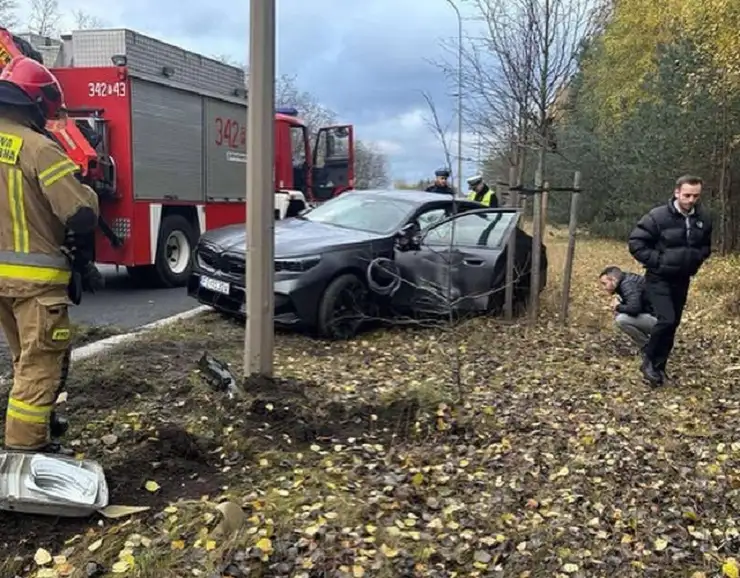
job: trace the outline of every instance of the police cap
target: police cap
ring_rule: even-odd
[[[482,183],[483,179],[481,175],[476,175],[467,179],[467,183],[470,187],[474,187]]]
[[[440,177],[448,177],[449,179],[450,174],[450,170],[446,168],[440,168],[435,171],[435,176]]]

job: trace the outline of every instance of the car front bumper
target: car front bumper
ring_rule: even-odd
[[[245,316],[246,310],[246,294],[244,283],[218,273],[212,275],[195,269],[188,280],[187,289],[188,295],[202,304],[211,306],[222,312],[241,317]],[[274,294],[275,316],[275,323],[279,325],[295,326],[304,323],[297,313],[290,295],[296,284],[295,280],[276,281]]]

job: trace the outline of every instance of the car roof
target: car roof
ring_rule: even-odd
[[[367,190],[355,190],[350,192],[361,194],[367,194],[384,198],[397,199],[403,201],[409,201],[419,205],[422,205],[426,203],[444,200],[452,200],[452,196],[448,194],[444,194],[414,190],[400,189],[369,189]],[[466,200],[460,197],[457,197],[458,200]]]

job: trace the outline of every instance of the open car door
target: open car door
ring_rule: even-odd
[[[409,289],[397,296],[405,302],[398,305],[409,306],[419,313],[448,314],[450,310],[463,310],[484,311],[489,309],[494,294],[504,290],[502,282],[505,278],[505,252],[508,240],[519,222],[520,213],[519,209],[476,209],[457,214],[433,224],[424,231],[418,247],[408,251],[396,251],[396,260],[401,269]]]
[[[354,188],[354,156],[353,125],[348,125],[321,127],[317,134],[315,146],[313,152],[311,200],[319,202],[325,201],[347,190]]]

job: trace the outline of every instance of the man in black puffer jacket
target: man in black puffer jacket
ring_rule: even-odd
[[[614,265],[610,265],[600,273],[599,280],[604,290],[610,295],[615,296],[612,304],[615,324],[620,330],[627,334],[638,347],[642,350],[648,342],[653,328],[657,320],[651,313],[650,305],[644,292],[645,282],[644,276],[631,272],[625,271]]]
[[[712,226],[710,215],[699,204],[703,184],[701,178],[687,175],[679,178],[676,183],[673,197],[665,204],[654,208],[641,218],[630,235],[628,245],[630,254],[646,268],[645,283],[646,293],[657,322],[646,345],[641,370],[646,379],[653,385],[661,385],[667,378],[666,365],[674,344],[675,335],[680,322],[686,302],[691,280],[711,253],[711,242]]]

